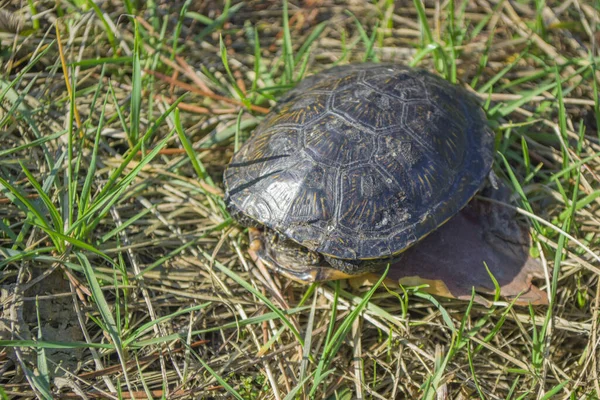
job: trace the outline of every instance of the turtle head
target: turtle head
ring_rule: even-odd
[[[266,229],[249,228],[250,244],[250,251],[254,258],[258,258],[268,267],[285,276],[293,280],[303,283],[311,283],[321,281],[345,279],[357,274],[355,273],[350,273],[334,267],[329,263],[326,257],[299,244],[283,236],[272,230],[265,228]]]

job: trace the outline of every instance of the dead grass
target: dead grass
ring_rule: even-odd
[[[0,263],[2,313],[0,317],[0,393],[7,398],[209,398],[280,399],[287,398],[527,398],[600,398],[598,341],[600,192],[597,30],[600,14],[590,1],[514,3],[510,2],[424,3],[425,30],[414,2],[333,2],[329,0],[307,0],[289,4],[289,36],[285,28],[281,3],[252,1],[240,6],[210,2],[104,3],[93,9],[86,1],[4,3],[0,21],[2,75],[0,82]],[[514,172],[515,200],[532,227],[535,254],[547,269],[546,290],[551,294],[550,307],[520,308],[498,300],[490,309],[463,301],[436,299],[413,287],[391,293],[379,287],[368,300],[369,288],[353,289],[344,282],[303,287],[254,266],[246,253],[247,235],[223,209],[221,175],[234,150],[293,81],[336,63],[361,61],[367,56],[375,60],[417,64],[474,88],[488,105],[488,115],[498,135],[498,152],[495,169],[501,179],[511,182],[506,165]],[[545,223],[527,217],[531,212]],[[577,243],[555,230],[567,232]]]

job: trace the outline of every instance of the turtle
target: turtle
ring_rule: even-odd
[[[478,100],[465,89],[425,70],[394,63],[360,63],[333,67],[306,78],[284,96],[263,120],[231,160],[224,173],[225,203],[233,219],[249,229],[251,250],[269,267],[297,281],[306,282],[341,279],[377,270],[389,263],[401,262],[402,253],[442,225],[461,210],[485,184],[492,167],[494,151],[494,133]]]

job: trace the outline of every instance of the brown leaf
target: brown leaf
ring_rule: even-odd
[[[501,296],[512,300],[518,296],[516,304],[521,305],[532,304],[536,305],[547,304],[547,294],[532,284],[532,279],[544,277],[543,269],[539,261],[529,257],[530,238],[527,231],[516,223],[512,210],[499,204],[483,200],[474,200],[458,214],[441,227],[403,254],[402,259],[391,267],[387,277],[388,282],[399,283],[408,286],[428,284],[427,292],[441,296],[469,300],[473,286],[478,293],[490,295],[494,294],[494,284],[485,268],[486,264],[501,287]],[[494,190],[490,188],[488,195],[504,201],[508,198],[508,190],[504,188]],[[492,304],[482,295],[476,295],[475,301],[488,306]],[[353,284],[361,284],[359,277]]]

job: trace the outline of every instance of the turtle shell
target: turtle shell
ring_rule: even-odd
[[[477,101],[466,91],[426,71],[395,64],[372,64],[368,63],[335,67],[305,79],[274,108],[233,158],[224,175],[227,205],[232,212],[272,229],[313,250],[332,257],[350,260],[366,260],[391,257],[406,249],[455,215],[478,191],[489,172],[493,161],[493,133],[488,127],[486,118]]]

